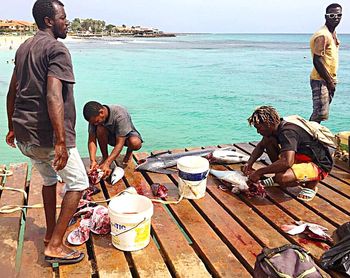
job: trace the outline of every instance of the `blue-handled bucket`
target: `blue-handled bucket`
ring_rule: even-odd
[[[207,177],[209,172],[209,161],[203,157],[197,156],[188,156],[180,158],[177,162],[178,173],[179,179],[179,189],[180,195],[188,199],[198,199],[204,197],[205,195],[207,181]]]

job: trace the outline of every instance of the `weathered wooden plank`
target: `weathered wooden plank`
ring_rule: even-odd
[[[334,163],[335,167],[336,167],[342,170],[342,171],[350,173],[350,162],[348,161],[343,161],[339,159],[335,158],[334,161]]]
[[[18,239],[21,221],[22,212],[18,211],[10,214],[0,214],[0,254],[0,261],[1,277],[14,277],[16,270],[16,261],[17,247],[19,243]],[[5,186],[7,187],[25,190],[28,167],[27,163],[21,163],[19,164],[11,164],[9,170],[13,172],[13,175],[7,177]],[[17,191],[3,190],[0,201],[0,207],[7,205],[24,205],[24,197],[23,193]],[[2,182],[2,176],[0,182]]]
[[[62,278],[74,278],[72,277],[82,278],[87,277],[85,278],[90,278],[92,273],[91,264],[90,265],[87,249],[85,244],[78,246],[74,246],[70,245],[66,240],[66,244],[75,250],[77,250],[84,253],[85,255],[84,259],[78,263],[65,265],[59,265],[59,277]],[[78,227],[78,223],[77,223],[68,227],[65,237],[67,237],[67,236],[70,232]]]
[[[268,197],[285,210],[289,212],[293,215],[298,219],[306,222],[317,223],[327,228],[330,235],[336,228],[336,227],[318,215],[318,214],[299,203],[299,202],[283,191],[276,187],[272,187],[266,189]]]
[[[86,244],[85,244],[78,246],[73,246],[69,244],[67,240],[66,239],[66,244],[74,249],[84,253],[85,255],[84,259],[80,262],[75,264],[65,265],[60,265],[59,268],[59,272],[60,278],[65,277],[63,278],[80,277],[91,277],[91,274],[94,273],[94,269],[92,267],[88,253]],[[67,237],[70,232],[75,229],[79,227],[79,222],[76,223],[68,227],[65,237]],[[86,170],[87,170],[89,166],[87,162],[89,158],[84,158],[86,159],[82,159],[85,165]],[[59,204],[62,200],[63,195],[62,194],[58,194],[58,202]],[[58,192],[62,192],[63,188],[62,187],[58,187]],[[91,240],[91,236],[89,240],[90,242]]]
[[[174,275],[178,277],[210,277],[210,275],[205,267],[203,263],[194,251],[189,245],[186,239],[170,215],[169,215],[161,204],[155,203],[154,206],[154,214],[152,218],[152,227],[158,242],[161,248],[169,266]],[[139,193],[153,199],[153,195],[149,186],[140,172],[126,171],[126,177],[129,184],[136,188]],[[145,158],[146,154],[137,153],[135,155],[136,159]]]
[[[124,254],[124,252],[120,251],[113,247],[110,234],[106,235],[96,235],[90,232],[92,242],[92,246],[94,253],[98,274],[100,278],[113,276],[123,278],[132,277],[127,260]],[[100,183],[95,186],[102,191],[93,196],[92,200],[101,200],[105,199],[102,190]],[[107,206],[107,203],[100,203],[100,205]]]
[[[111,242],[111,235],[97,235],[90,232],[90,238],[91,240],[94,257],[96,264],[96,270],[100,278],[107,277],[117,277],[126,278],[131,277],[131,274],[128,263],[124,254],[124,253],[114,248]],[[91,197],[93,201],[98,201],[105,200],[106,198],[103,193],[102,187],[100,183],[95,186],[101,191]],[[88,158],[84,158],[83,160],[86,170],[88,171],[90,162]],[[99,203],[99,205],[107,206],[107,202]]]
[[[51,277],[53,274],[51,265],[44,261],[44,245],[43,241],[46,230],[45,214],[43,208],[36,209],[28,209],[26,221],[26,229],[24,239],[24,243],[21,268],[20,273],[20,277]],[[43,181],[37,170],[33,167],[29,189],[29,199],[28,204],[31,205],[43,203],[41,195]],[[78,273],[82,277],[91,277],[87,255],[83,261],[77,264],[73,265],[59,266],[60,277],[74,277]],[[58,196],[57,204],[61,204],[61,198],[60,193],[62,190],[62,184],[58,184],[57,189],[57,198]],[[86,253],[86,248],[84,246],[76,248]],[[66,236],[74,227],[73,226],[68,229]],[[89,276],[85,274],[89,272]],[[59,214],[59,209],[56,210]]]
[[[349,215],[346,214],[334,207],[331,203],[326,200],[323,199],[316,196],[312,201],[305,204],[309,207],[314,209],[314,210],[318,211],[319,215],[339,225],[349,221],[350,219]],[[287,188],[286,191],[287,191],[293,196],[296,198],[301,189],[298,188]]]
[[[345,183],[341,180],[335,178],[331,176],[327,176],[323,184],[328,187],[335,190],[335,191],[339,192],[348,198],[350,198],[350,185]]]
[[[221,201],[223,206],[232,213],[233,216],[237,217],[238,221],[240,221],[245,228],[247,230],[265,246],[272,248],[277,247],[290,242],[272,227],[266,223],[266,221],[253,211],[251,207],[245,208],[246,204],[238,200],[238,197],[229,193],[220,197],[219,196],[222,191],[218,188],[217,183],[218,181],[211,176],[209,176],[207,190],[214,196]],[[328,277],[326,273],[324,273],[325,277]]]
[[[232,269],[235,269],[235,273],[236,277],[250,277],[250,274],[243,266],[226,245],[222,242],[220,238],[212,229],[190,203],[187,199],[183,199],[179,204],[174,205],[170,205],[171,210],[176,216],[195,245],[195,247],[201,255],[207,266],[210,270],[213,276],[218,277],[232,277]],[[166,175],[153,173],[147,173],[147,174],[153,182],[164,184],[166,183],[168,187],[176,187]]]
[[[199,211],[206,216],[207,220],[215,230],[220,236],[231,248],[236,250],[239,256],[248,264],[249,264],[253,269],[257,254],[259,254],[262,248],[262,247],[236,220],[232,217],[212,198],[210,194],[206,194],[205,197],[200,199],[191,201],[197,209]],[[173,178],[178,181],[178,175],[174,174]],[[197,147],[198,148],[185,148],[188,150],[201,149]],[[179,150],[173,150],[173,152],[177,152]],[[222,192],[222,194],[227,194],[227,192]]]
[[[233,194],[224,192],[217,186],[221,183],[210,175],[209,174],[207,181],[207,191],[218,200],[221,204],[241,225],[243,227],[256,239],[257,239],[265,246],[272,248],[281,246],[281,245],[289,243],[289,241],[279,233],[268,223],[263,219],[249,206],[244,202],[237,196]]]
[[[318,188],[318,192],[322,197],[327,198],[327,200],[333,204],[337,209],[341,210],[346,214],[350,215],[350,198],[344,196],[333,190],[327,186],[326,181],[327,183],[330,181],[326,180],[324,182],[320,182]]]
[[[349,186],[350,182],[349,172],[343,170],[338,168],[339,167],[333,167],[331,173],[331,175],[346,182]]]
[[[279,187],[267,188],[268,196],[272,199],[274,199],[276,203],[287,211],[297,216],[297,218],[310,222],[317,223],[322,225],[329,229],[329,235],[335,230],[335,226],[325,220],[319,216],[319,213],[315,213],[304,206],[306,204],[303,202],[296,202],[295,199],[287,198],[288,201],[285,200],[286,196],[281,198],[281,195],[284,195]],[[318,260],[320,259],[320,255],[324,253],[321,251],[327,247],[323,243],[316,241],[299,239],[297,242],[298,244],[311,251],[312,255]],[[251,153],[253,149],[251,145],[243,143],[241,144],[237,144],[237,146],[248,153]],[[311,244],[313,244],[320,249],[318,254],[306,246]],[[343,277],[337,273],[331,271],[330,274],[334,277]],[[258,162],[254,164],[255,168],[262,167],[263,163]],[[275,216],[277,219],[281,218]],[[238,167],[235,169],[238,170]],[[232,167],[230,168],[236,168]]]
[[[137,273],[139,277],[172,277],[163,259],[161,254],[152,238],[149,244],[146,248],[141,250],[130,252],[131,259],[133,263],[135,272]],[[122,179],[117,184],[113,185],[113,186],[107,183],[105,184],[108,192],[109,196],[114,196],[127,187]],[[129,163],[129,167],[125,168],[125,171],[130,173],[125,175],[128,176],[133,175],[134,167],[131,161]]]
[[[131,258],[135,272],[141,277],[171,277],[171,275],[156,245],[152,239],[149,244],[146,248],[136,251],[130,253]],[[114,196],[126,188],[126,187],[122,179],[117,184],[113,185],[113,186],[107,183],[105,183],[109,196]],[[130,171],[130,168],[127,168],[126,171]]]
[[[44,210],[42,207],[38,209],[28,209],[26,219],[26,228],[25,230],[21,265],[20,272],[20,277],[53,277],[52,267],[44,261],[44,244],[43,240],[46,232],[46,226]],[[29,189],[29,193],[28,204],[31,205],[42,203],[42,198],[41,194],[43,181],[40,175],[36,169],[32,167]]]
[[[298,242],[301,246],[310,251],[316,258],[320,258],[324,251],[328,249],[328,245],[324,243],[318,243],[315,245],[313,241],[300,240],[304,237],[297,235],[292,237],[280,230],[280,226],[284,224],[288,224],[293,223],[295,219],[290,216],[276,206],[276,205],[265,198],[253,198],[249,199],[242,194],[241,197],[244,201],[250,204],[265,218],[269,220],[269,222],[273,224],[276,230],[280,232],[283,235],[290,240]],[[229,169],[235,170],[239,170],[239,164],[235,167],[231,165]],[[224,166],[217,166],[216,169],[220,170],[224,170]]]
[[[328,245],[324,243],[320,243],[306,240],[301,236],[296,236],[292,237],[285,233],[280,229],[280,225],[292,222],[295,220],[283,211],[278,208],[275,204],[271,203],[268,199],[256,198],[248,198],[241,194],[240,196],[246,203],[251,205],[259,214],[262,218],[267,219],[269,223],[274,226],[276,230],[286,237],[291,242],[302,246],[306,249],[310,251],[315,257],[320,258],[324,251],[328,249]],[[228,169],[236,170],[240,170],[242,164],[233,164],[229,165]],[[223,166],[215,166],[214,164],[213,169],[224,170],[227,169]],[[322,274],[328,277],[328,274],[324,273]]]

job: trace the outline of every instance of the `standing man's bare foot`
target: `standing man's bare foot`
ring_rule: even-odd
[[[61,246],[55,248],[51,246],[50,245],[45,248],[45,253],[44,251],[45,256],[45,260],[49,263],[53,263],[66,264],[76,263],[80,261],[84,258],[85,255],[79,251],[73,250],[62,244]]]

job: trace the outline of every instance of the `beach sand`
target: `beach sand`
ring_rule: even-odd
[[[31,37],[33,36],[31,35],[16,36],[12,35],[0,35],[0,51],[3,50],[7,50],[12,49],[17,50],[18,47],[26,40]],[[57,40],[64,42],[62,43],[69,41],[78,41],[82,39],[80,39],[75,37],[67,36],[67,38],[65,39],[59,39]]]
[[[22,43],[31,36],[23,35],[25,36],[15,36],[11,35],[7,36],[8,35],[2,35],[4,36],[0,36],[0,50],[7,50],[11,48],[13,49],[17,49],[20,45]]]

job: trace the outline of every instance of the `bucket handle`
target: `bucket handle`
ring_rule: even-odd
[[[136,228],[144,222],[145,222],[147,218],[145,217],[144,219],[134,226],[129,229],[116,234],[117,233],[110,232],[110,234],[114,236],[118,236],[125,233],[130,231]]]

